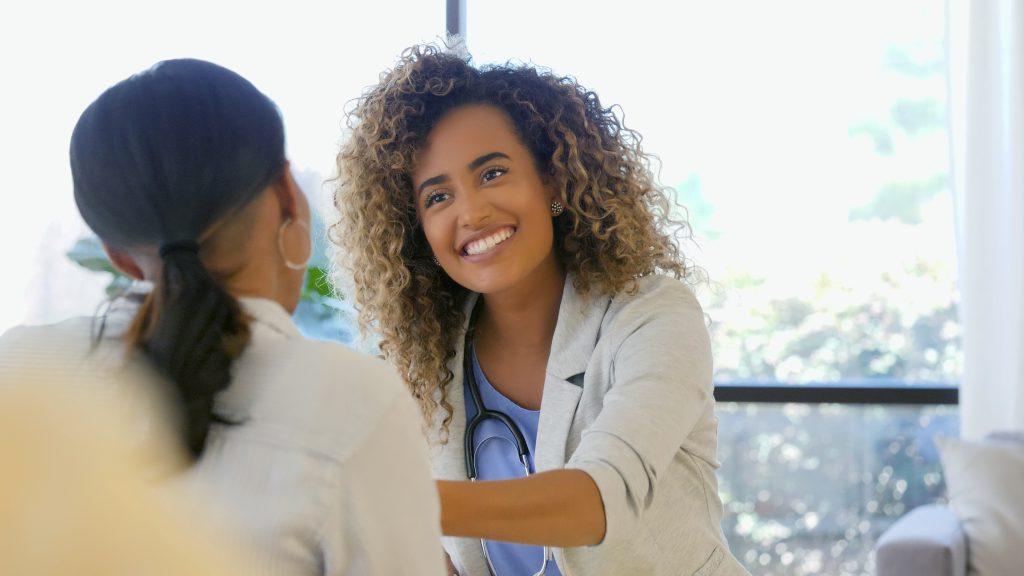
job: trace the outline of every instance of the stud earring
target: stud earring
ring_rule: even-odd
[[[560,201],[556,200],[550,204],[550,210],[553,217],[557,217],[561,215],[564,211],[564,205]]]

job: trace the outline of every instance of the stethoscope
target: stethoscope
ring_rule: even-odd
[[[475,482],[478,476],[477,472],[475,448],[473,441],[476,429],[484,422],[488,420],[495,420],[502,423],[511,434],[516,445],[520,460],[526,476],[531,475],[528,457],[528,447],[524,436],[519,428],[508,415],[500,411],[487,409],[483,402],[472,364],[469,342],[471,332],[467,336],[464,348],[464,372],[476,411],[475,415],[467,424],[464,440],[464,450],[466,470],[470,481]],[[543,562],[539,571],[532,576],[543,576],[546,571],[546,567],[551,556],[550,546],[543,546]],[[485,540],[481,538],[480,543],[491,576],[498,576],[490,559]]]

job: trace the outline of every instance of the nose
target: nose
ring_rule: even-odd
[[[471,229],[479,229],[484,227],[493,217],[493,207],[484,195],[474,190],[468,190],[461,195],[461,205],[458,219],[458,223],[460,227]]]

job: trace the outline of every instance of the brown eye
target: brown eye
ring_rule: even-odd
[[[505,174],[508,170],[505,168],[497,167],[486,169],[482,174],[481,178],[484,182],[488,182],[492,181]]]
[[[449,196],[447,192],[440,191],[438,192],[434,192],[428,195],[424,203],[424,208],[429,208],[436,203],[445,201]]]

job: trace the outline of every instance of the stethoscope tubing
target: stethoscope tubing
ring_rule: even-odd
[[[476,429],[484,422],[490,419],[499,421],[506,427],[512,436],[516,446],[520,461],[523,465],[527,476],[530,475],[528,455],[529,448],[523,434],[508,415],[500,411],[488,409],[484,406],[472,364],[470,352],[467,348],[465,352],[464,370],[476,412],[475,416],[467,425],[464,437],[464,450],[466,469],[468,477],[471,481],[475,481],[478,476],[473,440]]]
[[[484,422],[491,419],[501,422],[510,432],[514,440],[526,477],[531,475],[528,457],[528,447],[525,437],[509,416],[501,411],[487,409],[484,405],[479,388],[472,362],[471,350],[468,339],[464,348],[464,374],[467,379],[471,397],[477,414],[467,424],[464,439],[464,450],[466,470],[470,481],[475,482],[478,476],[473,440],[476,429]],[[540,570],[533,576],[544,576],[551,553],[550,547],[543,546],[543,562]],[[485,540],[481,539],[481,545],[490,575],[497,576],[488,552]]]

